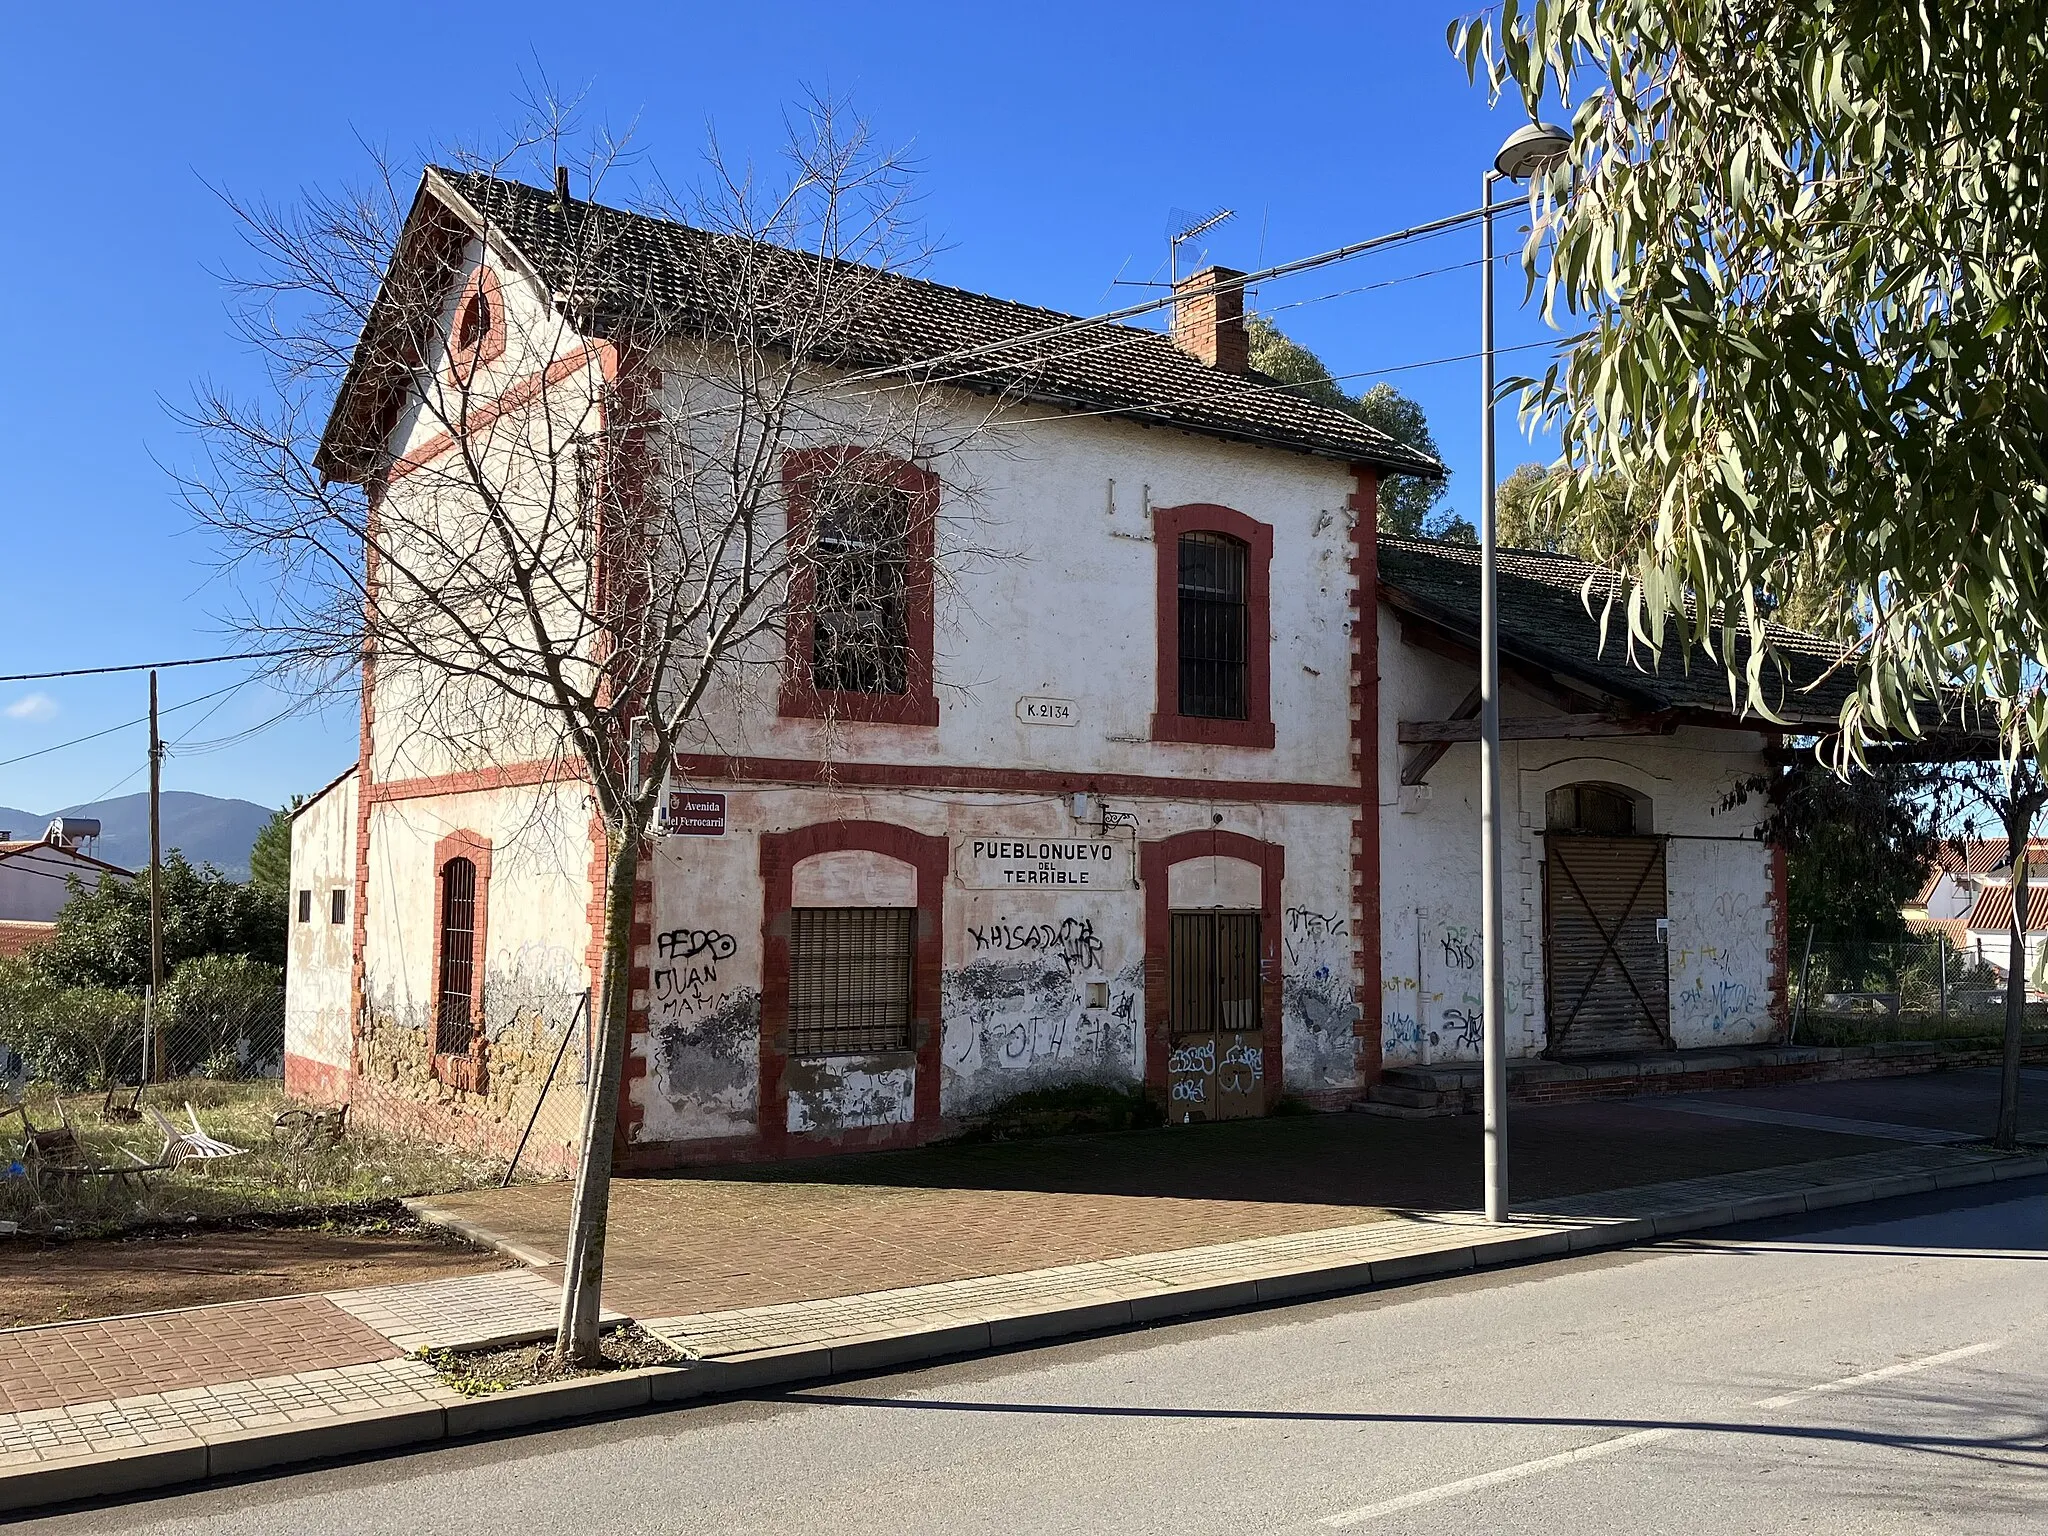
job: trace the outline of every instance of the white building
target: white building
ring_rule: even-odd
[[[132,872],[93,856],[85,847],[99,835],[98,821],[70,819],[54,821],[35,839],[15,839],[10,831],[0,832],[0,924],[52,924],[70,896],[74,880],[81,889],[94,889],[104,877],[132,878]]]
[[[1285,1094],[1329,1108],[1364,1094],[1386,1064],[1477,1056],[1479,923],[1474,550],[1375,535],[1378,481],[1440,467],[1355,420],[1292,395],[1247,368],[1239,292],[1181,303],[1172,336],[1096,325],[1000,377],[1004,455],[975,469],[976,514],[1019,554],[955,574],[952,603],[935,613],[913,536],[893,631],[908,663],[897,676],[835,680],[824,720],[817,630],[792,625],[786,674],[808,685],[732,698],[683,768],[672,827],[643,862],[623,1138],[637,1166],[915,1143],[1024,1090],[1079,1081],[1144,1087],[1176,1121],[1263,1113]],[[1734,715],[1718,662],[1643,672],[1586,612],[1580,589],[1605,575],[1560,557],[1513,555],[1503,573],[1510,1050],[1564,1055],[1770,1040],[1784,1026],[1784,863],[1755,837],[1759,807],[1723,808],[1733,785],[1767,765],[1768,728]],[[294,1091],[355,1101],[357,1116],[503,1149],[516,1139],[583,990],[596,987],[603,844],[581,783],[557,764],[523,761],[513,741],[467,756],[427,745],[403,723],[414,706],[367,667],[361,763],[294,821],[294,885],[311,916],[293,932],[287,1078]],[[513,183],[429,172],[414,223],[449,230],[446,325],[506,396],[553,387],[566,365],[491,350],[491,315],[566,305],[554,262],[571,205]],[[402,380],[353,378],[330,427],[329,467],[390,497],[452,444],[421,427]],[[1065,316],[906,280],[883,313],[905,354],[932,355],[1036,333]],[[683,282],[690,243],[647,221],[621,249],[620,291]],[[889,471],[913,508],[946,510],[957,468],[942,458]],[[1786,719],[1825,718],[1836,700],[1786,689]],[[629,340],[585,320],[590,357],[618,359]],[[802,466],[790,466],[791,517],[806,516]],[[1819,645],[1788,636],[1790,655],[1818,663]],[[648,396],[687,432],[656,381]]]

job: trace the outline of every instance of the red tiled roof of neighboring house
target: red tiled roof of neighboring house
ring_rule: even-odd
[[[28,948],[52,936],[56,930],[53,922],[9,920],[0,922],[0,959],[15,958],[25,953]]]
[[[1909,932],[1920,935],[1942,935],[1956,949],[1965,948],[1966,918],[1937,919],[1921,917],[1905,919]]]
[[[1969,932],[2009,932],[2013,916],[2013,891],[2009,884],[1985,886],[1964,922]],[[2037,886],[2029,882],[2026,928],[2028,932],[2048,932],[2048,886]]]

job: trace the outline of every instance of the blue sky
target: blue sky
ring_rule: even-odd
[[[15,342],[0,378],[0,561],[12,577],[0,616],[0,674],[214,653],[247,645],[221,626],[226,597],[161,465],[191,453],[168,412],[201,378],[254,383],[255,368],[228,330],[219,272],[237,263],[235,226],[209,186],[276,201],[360,172],[367,140],[410,154],[511,121],[523,73],[587,91],[587,116],[632,130],[647,163],[687,181],[712,126],[730,152],[773,154],[784,107],[808,87],[842,97],[919,160],[923,220],[944,249],[929,275],[957,285],[1087,314],[1143,295],[1110,280],[1157,276],[1170,208],[1239,210],[1209,241],[1208,259],[1250,269],[1474,206],[1480,172],[1521,111],[1513,102],[1492,113],[1444,47],[1456,7],[1420,4],[963,7],[773,3],[637,6],[272,4],[13,8],[1,70],[15,127],[0,253]],[[1478,234],[1468,230],[1264,288],[1258,302],[1342,375],[1378,370],[1424,405],[1453,475],[1449,504],[1477,516],[1477,363],[1409,366],[1474,350],[1478,274],[1469,267],[1363,294],[1341,291],[1472,259]],[[355,755],[354,698],[245,736],[277,713],[281,701],[231,666],[165,673],[166,786],[275,803],[328,780]],[[144,787],[144,679],[134,677],[0,685],[0,804],[38,811]],[[1501,283],[1501,344],[1545,336],[1513,273]],[[1502,411],[1501,466],[1538,456]],[[1504,374],[1545,354],[1504,358]]]

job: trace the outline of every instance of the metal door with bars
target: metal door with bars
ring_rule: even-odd
[[[915,908],[796,908],[790,913],[789,1017],[790,1051],[799,1055],[847,1055],[904,1051],[912,1048],[915,958]]]
[[[1576,1057],[1670,1048],[1667,952],[1661,925],[1667,911],[1665,840],[1659,837],[1556,833],[1546,836],[1545,909],[1545,959],[1549,1055]]]
[[[1252,1116],[1263,1112],[1265,1099],[1260,914],[1240,912],[1204,911],[1171,913],[1168,1003],[1168,1069],[1169,1119],[1175,1123]]]

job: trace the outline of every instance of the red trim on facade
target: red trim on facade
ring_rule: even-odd
[[[289,1098],[325,1105],[341,1104],[349,1099],[353,1075],[349,1068],[315,1060],[295,1053],[286,1052],[283,1064],[284,1093]]]
[[[441,1081],[466,1093],[486,1092],[488,1039],[485,1024],[485,991],[491,851],[491,841],[474,831],[458,830],[438,839],[433,850],[433,936],[429,982],[428,1042],[433,1075]],[[472,940],[471,1043],[467,1053],[445,1053],[439,1050],[440,986],[442,964],[444,873],[448,861],[466,856],[475,866],[474,926]]]
[[[1161,840],[1140,842],[1140,882],[1144,889],[1145,1080],[1147,1089],[1164,1103],[1168,1087],[1167,1060],[1170,1049],[1168,1022],[1170,931],[1169,871],[1174,865],[1202,857],[1230,857],[1257,865],[1262,871],[1261,976],[1261,1022],[1264,1033],[1263,1058],[1266,1109],[1270,1109],[1281,1093],[1283,1064],[1282,912],[1285,851],[1283,845],[1220,829],[1183,832]]]
[[[948,789],[1042,796],[1086,792],[1134,798],[1183,799],[1240,804],[1302,804],[1355,805],[1360,791],[1355,785],[1233,779],[1200,779],[1126,774],[820,759],[784,759],[687,754],[677,757],[676,770],[698,783],[757,783],[827,788]]]
[[[1358,806],[1352,837],[1351,915],[1356,1008],[1356,1065],[1362,1090],[1378,1082],[1383,1071],[1383,969],[1379,709],[1380,660],[1378,643],[1377,518],[1378,474],[1370,466],[1354,466],[1355,489],[1346,503],[1353,519],[1351,615],[1351,756],[1358,783]]]
[[[936,726],[939,716],[935,690],[935,617],[934,600],[936,523],[941,484],[936,474],[904,460],[873,450],[842,446],[789,453],[784,459],[783,476],[791,549],[802,549],[814,509],[817,483],[827,476],[848,476],[901,489],[911,497],[906,595],[908,648],[907,687],[902,695],[819,690],[813,686],[813,628],[805,620],[815,597],[815,575],[806,561],[797,561],[791,575],[784,672],[778,710],[783,717]]]
[[[1150,727],[1153,740],[1271,749],[1276,742],[1271,714],[1271,651],[1270,574],[1274,529],[1232,509],[1216,504],[1193,503],[1153,510],[1156,551],[1156,710]],[[1182,715],[1179,702],[1179,542],[1183,533],[1214,532],[1233,538],[1247,545],[1247,719],[1224,720]]]
[[[448,336],[446,377],[449,383],[458,388],[473,386],[480,368],[502,356],[506,348],[507,328],[502,286],[496,272],[485,262],[471,272],[458,295]],[[468,323],[470,306],[480,301],[487,307],[487,323],[484,331],[465,346],[460,337]]]
[[[604,367],[613,350],[607,342],[585,342],[575,351],[556,359],[547,368],[515,384],[494,401],[473,407],[466,416],[466,428],[471,433],[482,432],[507,413],[531,402],[546,390],[574,375],[594,362]],[[441,433],[393,462],[385,476],[387,486],[429,465],[450,450],[458,440],[455,433]]]
[[[364,787],[363,797],[366,804],[435,797],[583,780],[582,765],[553,759],[545,762],[527,762],[390,781]]]
[[[942,1030],[941,983],[945,884],[949,867],[949,840],[885,822],[835,819],[759,838],[764,897],[759,1086],[757,1109],[758,1140],[765,1155],[776,1158],[822,1142],[830,1150],[910,1144],[929,1134],[939,1123]],[[913,1049],[916,1067],[911,1125],[793,1134],[787,1131],[787,1068],[789,1060],[789,924],[795,866],[813,855],[851,850],[870,851],[911,865],[917,874],[917,944],[913,985]]]

